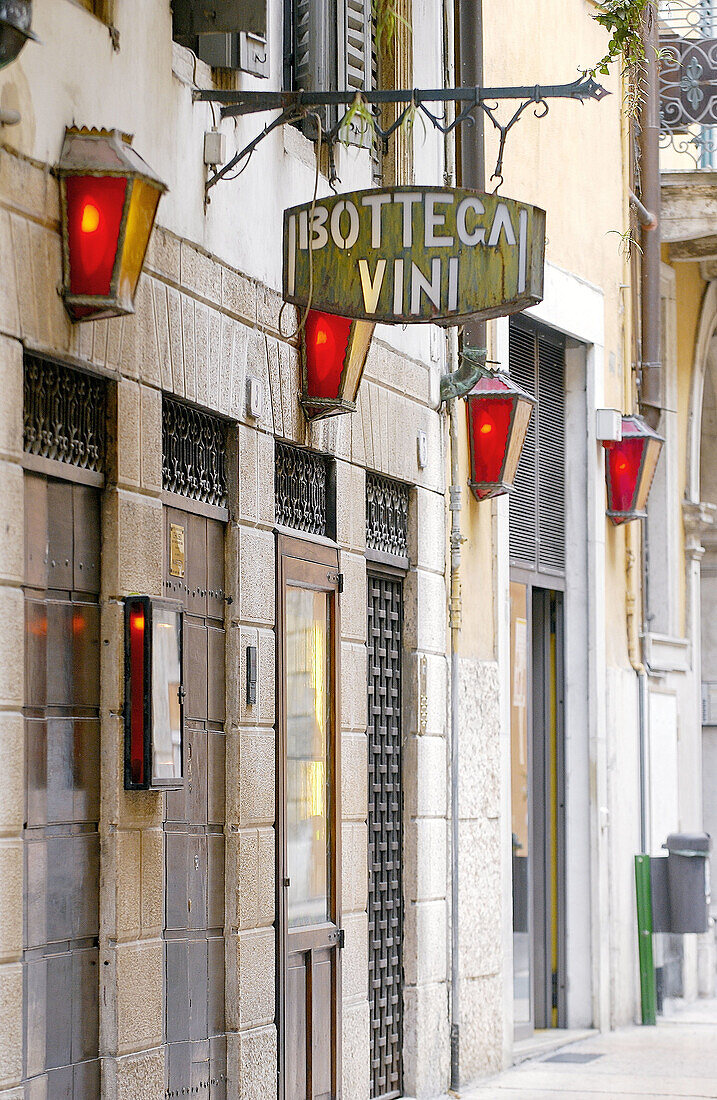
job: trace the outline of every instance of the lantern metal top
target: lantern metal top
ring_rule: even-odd
[[[0,0],[0,24],[7,26],[29,40],[40,42],[38,36],[31,30],[32,10],[31,0]]]
[[[631,414],[622,416],[622,439],[631,438],[642,437],[664,443],[664,438],[648,424],[644,418],[636,414]]]
[[[515,396],[528,402],[533,406],[537,404],[536,399],[521,387],[507,374],[501,371],[487,373],[479,379],[470,391],[466,397],[485,398]]]
[[[102,129],[83,127],[67,127],[65,134],[58,170],[60,176],[128,177],[149,182],[163,194],[169,189],[132,146],[133,136],[114,129]]]

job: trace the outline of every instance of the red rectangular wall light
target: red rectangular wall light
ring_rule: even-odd
[[[126,790],[176,789],[183,784],[183,671],[182,652],[183,612],[180,604],[143,595],[132,595],[125,599],[125,620],[124,785]]]

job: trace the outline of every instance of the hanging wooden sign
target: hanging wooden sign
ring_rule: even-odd
[[[492,194],[446,188],[395,187],[331,196],[284,211],[283,292],[287,302],[346,317],[401,324],[426,322],[455,324],[472,317],[491,318],[519,311],[542,300],[545,234],[545,212],[537,207]]]

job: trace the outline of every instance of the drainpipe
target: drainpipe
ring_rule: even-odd
[[[455,398],[449,402],[449,432],[451,455],[451,483],[449,491],[451,518],[450,545],[451,743],[451,979],[450,1002],[450,1091],[457,1094],[460,1087],[460,1017],[459,816],[459,656],[458,649],[461,620],[461,595],[460,568],[462,535],[460,523],[461,497],[458,445],[457,402]],[[444,0],[444,41],[446,80],[448,87],[457,65],[459,85],[480,87],[483,83],[482,0],[461,3],[457,0]],[[446,139],[446,183],[454,182],[458,167],[458,181],[462,187],[484,190],[484,129],[482,112],[478,112],[475,126],[470,133],[459,134],[459,162],[456,166],[455,130]],[[486,323],[467,321],[463,329],[461,342],[464,349],[485,349]],[[458,330],[452,328],[449,335],[448,353],[450,371],[456,371],[460,364]]]
[[[660,250],[660,232],[652,232],[652,226],[643,223],[641,237],[641,348],[640,401],[641,411],[652,427],[657,428],[664,403],[661,355]],[[658,23],[654,4],[650,3],[645,9],[643,20],[643,39],[645,55],[641,76],[643,98],[640,119],[639,145],[640,149],[640,204],[659,223],[661,201],[659,159],[659,80],[657,54],[659,47]]]
[[[450,469],[449,504],[451,516],[450,543],[450,584],[449,617],[451,671],[450,682],[450,720],[451,752],[450,756],[451,874],[451,976],[450,999],[450,1091],[457,1094],[460,1082],[459,1059],[460,986],[459,961],[459,668],[458,646],[461,621],[461,595],[460,568],[462,535],[460,523],[461,497],[458,446],[458,398],[448,401],[449,423]],[[444,80],[447,87],[455,85],[456,30],[454,0],[444,0],[443,9]],[[445,155],[444,182],[446,186],[456,186],[456,133],[453,129],[446,136],[444,147]],[[447,369],[450,374],[457,373],[460,367],[458,328],[447,328]],[[450,114],[448,121],[452,120],[453,105],[448,105]]]

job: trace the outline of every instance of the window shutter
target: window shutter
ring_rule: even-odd
[[[564,480],[565,472],[564,449],[564,348],[538,338],[539,383],[538,426],[539,447],[538,454],[538,468],[539,492],[538,496],[539,548],[538,566],[541,571],[565,572],[565,497]]]
[[[510,507],[510,556],[515,563],[542,572],[563,574],[565,566],[565,451],[564,394],[565,352],[560,337],[510,322],[509,365],[511,376],[539,402],[531,419],[515,480]]]
[[[510,556],[531,566],[535,564],[537,544],[537,441],[536,416],[535,411],[530,420],[510,499],[510,519],[509,530]],[[537,397],[535,341],[533,334],[511,324],[509,335],[509,369],[511,377],[533,397]]]
[[[372,85],[372,21],[371,0],[345,0],[345,72],[346,88],[351,90],[370,89]]]

